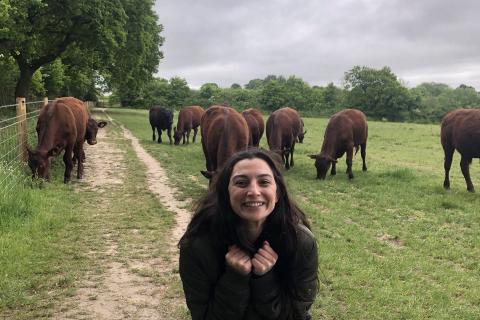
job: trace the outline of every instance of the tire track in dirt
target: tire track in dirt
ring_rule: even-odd
[[[175,227],[165,237],[169,259],[155,258],[129,258],[121,257],[118,251],[120,230],[116,230],[107,223],[103,223],[102,237],[106,248],[104,252],[89,252],[90,255],[105,257],[104,273],[97,274],[93,271],[87,273],[86,279],[81,281],[73,297],[67,299],[66,303],[58,308],[59,311],[54,314],[53,319],[172,319],[172,314],[179,305],[184,304],[183,298],[166,297],[167,285],[175,277],[174,272],[177,268],[178,254],[176,244],[183,233],[190,218],[190,213],[183,208],[187,203],[177,201],[174,197],[177,189],[171,185],[165,171],[154,158],[147,153],[130,131],[122,127],[123,135],[122,139],[130,140],[134,151],[147,168],[148,188],[158,199],[162,206],[175,214]],[[110,188],[118,188],[126,179],[125,152],[118,148],[109,133],[108,126],[98,132],[98,144],[93,147],[102,152],[92,152],[87,147],[86,152],[87,161],[85,165],[87,174],[80,188],[106,194]],[[151,278],[138,275],[138,270],[154,271],[162,277],[162,284],[154,284]],[[98,212],[107,212],[109,205],[110,197],[104,197],[98,205]],[[112,126],[116,122],[105,114]]]

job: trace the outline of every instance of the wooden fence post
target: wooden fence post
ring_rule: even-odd
[[[16,100],[17,105],[16,108],[17,121],[18,143],[18,148],[17,150],[18,154],[18,158],[23,162],[27,162],[27,154],[26,150],[27,144],[27,133],[26,110],[26,101],[24,97],[17,97]]]
[[[48,97],[44,97],[43,102],[44,100],[43,106],[47,105],[49,101]]]

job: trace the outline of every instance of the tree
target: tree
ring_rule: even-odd
[[[150,0],[135,1],[131,0],[122,0],[128,20],[125,26],[125,30],[127,35],[125,44],[115,51],[114,64],[109,65],[108,71],[112,75],[109,79],[111,83],[116,89],[118,95],[122,106],[138,106],[143,104],[144,91],[147,83],[153,79],[152,75],[157,71],[157,67],[163,55],[159,48],[163,43],[164,39],[160,35],[163,27],[157,24],[158,17],[153,10],[154,1]]]
[[[250,80],[245,86],[245,89],[252,89],[250,90],[260,89],[263,85],[263,80],[259,79],[252,79],[254,80]]]
[[[14,58],[18,66],[20,75],[15,90],[15,96],[27,96],[32,77],[36,70],[60,57],[67,65],[65,57],[79,55],[84,57],[84,61],[88,61],[88,67],[93,70],[93,80],[100,73],[115,86],[120,87],[124,84],[112,80],[120,74],[128,74],[126,82],[137,76],[141,82],[146,79],[145,74],[152,73],[161,57],[158,47],[162,43],[159,33],[162,27],[156,24],[156,17],[151,10],[153,0],[68,0],[64,1],[50,0],[37,1],[25,0],[3,0],[0,9],[0,53]]]
[[[285,92],[283,87],[281,83],[276,80],[271,80],[264,84],[263,88],[260,93],[259,101],[264,108],[268,111],[273,111],[282,107],[286,106],[286,101]]]
[[[379,119],[383,118],[394,121],[402,121],[410,118],[412,110],[417,108],[416,102],[409,92],[398,80],[395,74],[387,67],[377,70],[366,67],[356,66],[345,74],[345,89],[348,91],[347,96],[347,103],[353,107],[357,108],[365,112],[367,116]]]
[[[167,96],[168,100],[168,107],[176,109],[180,109],[181,107],[185,106],[185,99],[189,96],[190,90],[187,83],[185,79],[177,77],[174,77],[170,79],[169,83]]]
[[[237,83],[233,83],[230,88],[233,89],[241,89],[242,88],[241,85],[240,85]]]
[[[221,90],[217,84],[213,83],[205,83],[207,84],[203,84],[200,88],[200,95],[202,98],[209,99],[209,100],[214,98],[216,94],[218,94]]]
[[[27,96],[33,73],[44,65],[55,60],[70,46],[77,46],[88,52],[93,52],[105,62],[112,62],[112,50],[122,45],[125,38],[124,27],[126,23],[126,17],[121,0],[68,1],[59,1],[51,0],[41,1],[15,0],[8,9],[8,24],[7,31],[2,33],[0,37],[0,52],[12,56],[16,61],[20,71],[20,75],[15,92],[16,96]]]

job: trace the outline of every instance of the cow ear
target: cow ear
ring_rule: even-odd
[[[312,159],[317,159],[317,155],[315,154],[313,154],[308,156]]]
[[[208,179],[210,180],[213,176],[212,172],[208,171],[201,171],[202,175]]]
[[[100,128],[102,128],[106,126],[107,124],[107,122],[105,121],[101,121],[97,123],[97,126]]]

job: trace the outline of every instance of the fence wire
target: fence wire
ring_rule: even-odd
[[[26,182],[30,175],[23,160],[26,155],[26,150],[21,150],[21,146],[20,141],[22,134],[19,130],[20,124],[24,117],[16,115],[16,105],[8,105],[6,106],[0,106],[0,201],[4,198],[11,197],[13,189],[17,186]],[[33,148],[36,146],[37,138],[35,129],[39,112],[44,103],[44,101],[26,102],[26,119],[27,145]]]

